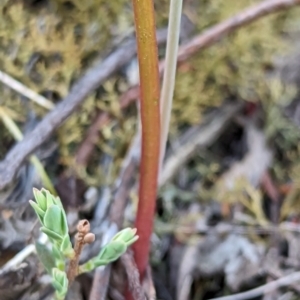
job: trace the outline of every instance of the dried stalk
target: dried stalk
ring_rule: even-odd
[[[93,242],[95,239],[95,235],[91,233],[90,232],[90,223],[86,220],[80,220],[77,226],[78,233],[75,236],[75,241],[74,250],[75,254],[73,258],[70,261],[67,272],[67,277],[69,282],[69,286],[70,286],[78,274],[79,272],[79,263],[80,255],[85,244],[89,244]]]
[[[131,254],[131,253],[127,252],[121,257],[121,261],[124,267],[126,272],[129,285],[129,287],[133,296],[133,299],[138,300],[146,300],[146,297],[142,287],[140,283],[139,274],[137,267]]]
[[[163,79],[163,83],[160,102],[161,108],[161,130],[160,153],[160,173],[165,153],[167,138],[169,130],[169,126],[170,122],[173,98],[175,83],[178,50],[179,44],[180,29],[180,25],[182,9],[182,0],[171,0],[170,5],[169,19],[168,34],[166,52],[165,65],[166,65]]]
[[[44,97],[38,94],[24,85],[7,74],[1,71],[0,72],[0,81],[11,88],[12,89],[31,100],[41,106],[49,110],[53,109],[54,105],[51,101]]]

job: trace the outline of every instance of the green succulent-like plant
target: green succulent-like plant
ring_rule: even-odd
[[[60,200],[59,198],[54,196],[48,191],[44,189],[40,191],[36,189],[33,190],[36,202],[31,200],[29,201],[31,205],[35,211],[42,225],[40,230],[47,235],[50,241],[53,246],[53,250],[54,256],[61,259],[64,257],[71,258],[75,255],[70,239],[68,232],[68,228],[66,215]]]
[[[36,213],[41,224],[40,230],[48,236],[52,248],[49,248],[45,245],[37,242],[36,247],[37,253],[47,272],[51,275],[53,287],[55,288],[57,300],[64,300],[67,293],[68,288],[76,276],[82,273],[91,271],[97,267],[109,264],[117,259],[126,252],[127,248],[137,240],[136,229],[126,228],[122,230],[114,236],[110,242],[103,247],[97,256],[91,259],[83,265],[79,266],[79,257],[84,245],[92,243],[95,238],[94,234],[90,232],[90,226],[88,220],[81,220],[78,224],[77,228],[78,232],[75,236],[75,242],[73,247],[70,239],[67,221],[66,214],[59,198],[54,196],[48,191],[44,189],[39,190],[35,189],[33,191],[36,202],[29,200],[30,204]]]

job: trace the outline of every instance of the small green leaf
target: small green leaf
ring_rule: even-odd
[[[57,267],[60,270],[65,270],[65,260],[62,254],[59,250],[58,245],[57,247],[54,243],[52,246],[52,254],[55,260],[56,269]]]
[[[60,247],[60,251],[62,252],[66,250],[70,247],[71,241],[70,243],[70,239],[68,235],[66,235],[63,239],[63,240]]]
[[[102,261],[111,262],[117,260],[120,256],[126,252],[127,248],[126,244],[120,241],[112,241],[105,245],[104,247],[101,251],[97,257],[97,261]]]
[[[48,190],[42,189],[43,192],[46,198],[47,204],[47,208],[51,207],[49,206],[55,205],[54,198],[54,197]]]
[[[58,246],[53,245],[52,248],[52,253],[56,261],[57,260],[63,260],[63,257],[60,251],[59,252],[59,248],[56,247]]]
[[[62,208],[63,208],[62,202],[61,201],[59,197],[57,196],[58,197],[53,197],[53,199],[54,203]]]
[[[69,232],[68,227],[67,218],[65,212],[63,208],[61,208],[61,229],[64,234],[64,235],[68,235],[68,230]]]
[[[44,219],[44,226],[49,229],[62,236],[64,236],[61,231],[61,209],[56,205],[51,205],[51,206],[47,208]]]
[[[47,205],[46,198],[42,192],[35,188],[33,188],[33,193],[35,197],[35,199],[39,207],[44,211],[46,211]]]
[[[66,294],[64,294],[58,293],[56,290],[55,295],[55,300],[65,300],[65,298]]]
[[[56,290],[60,292],[62,289],[62,285],[61,287],[60,283],[56,282],[58,281],[52,280],[52,284],[55,289]]]
[[[57,261],[56,262],[56,268],[57,268],[62,271],[64,271],[66,266],[65,262],[63,260],[59,260]]]
[[[68,230],[66,217],[63,211],[59,206],[55,205],[50,205],[52,206],[48,207],[46,213],[44,217],[44,226],[50,230],[54,232],[63,237],[68,233]]]
[[[98,260],[95,260],[94,263],[95,267],[98,267],[107,265],[113,261],[101,260],[102,259]]]
[[[29,202],[32,207],[36,213],[41,223],[42,224],[43,224],[43,220],[45,213],[38,205],[37,203],[31,200],[29,200]]]
[[[60,270],[56,268],[55,268],[53,269],[52,270],[52,283],[55,288],[59,293],[63,295],[67,293],[68,285],[68,281],[67,276],[65,272]]]
[[[48,236],[54,240],[59,242],[60,244],[61,242],[63,238],[63,237],[56,233],[52,231],[45,227],[41,227],[40,230]]]
[[[80,266],[79,267],[79,274],[80,274],[92,271],[93,270],[98,266],[96,265],[95,264],[95,258],[94,258],[92,259],[91,259],[84,264]]]
[[[51,252],[45,245],[38,242],[36,242],[35,245],[38,257],[48,273],[51,275],[52,273],[52,269],[55,268],[55,261]]]
[[[125,228],[119,232],[113,237],[112,241],[121,241],[125,243],[127,247],[134,243],[138,238],[136,235],[137,230],[135,229],[129,228]]]
[[[74,256],[74,250],[73,250],[69,235],[67,234],[63,239],[62,244],[61,242],[60,250],[65,256],[70,257],[70,258]]]

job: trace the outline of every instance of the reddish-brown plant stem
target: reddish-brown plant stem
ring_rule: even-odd
[[[142,133],[142,146],[140,172],[139,193],[139,201],[136,219],[136,227],[138,231],[139,239],[133,246],[135,259],[141,278],[143,277],[147,266],[150,246],[150,239],[152,232],[155,210],[157,187],[157,182],[159,159],[160,135],[160,117],[159,94],[160,88],[158,64],[158,54],[156,36],[154,10],[154,5],[152,0],[133,0],[137,44],[140,78],[141,113]]]
[[[90,225],[88,221],[86,220],[82,220],[78,222],[77,228],[78,232],[75,237],[74,256],[71,260],[70,259],[69,266],[67,272],[67,277],[69,282],[69,286],[70,286],[78,274],[79,263],[80,255],[85,244],[89,244],[93,242],[95,238],[95,235],[89,232],[90,230]]]

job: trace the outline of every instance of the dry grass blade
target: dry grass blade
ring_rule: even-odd
[[[41,106],[49,110],[53,109],[54,105],[51,101],[44,97],[38,94],[24,85],[7,74],[1,71],[0,72],[0,81],[14,90]]]

